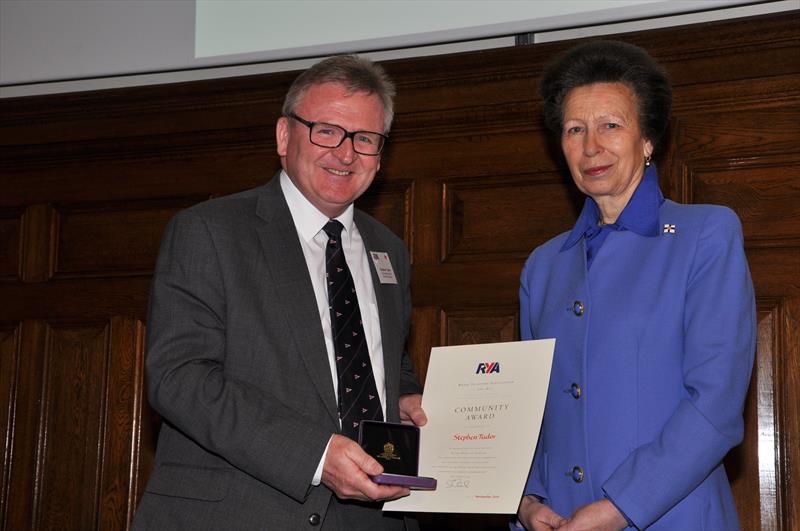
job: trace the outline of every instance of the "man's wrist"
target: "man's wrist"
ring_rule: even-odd
[[[321,482],[322,475],[325,461],[330,444],[333,435],[331,435],[326,446],[324,451],[321,457],[311,483],[312,486],[318,486]]]

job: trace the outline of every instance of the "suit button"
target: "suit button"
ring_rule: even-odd
[[[573,311],[576,316],[580,316],[583,315],[584,311],[584,304],[580,301],[576,300],[573,305]]]
[[[574,482],[576,483],[580,483],[583,481],[584,477],[584,473],[581,467],[579,466],[574,466],[571,472],[571,476]]]
[[[570,390],[570,393],[575,400],[576,398],[576,400],[580,398],[582,393],[581,388],[577,383],[572,383]]]
[[[320,515],[316,513],[313,513],[309,516],[308,521],[310,525],[315,526],[319,525],[321,521],[321,519]]]

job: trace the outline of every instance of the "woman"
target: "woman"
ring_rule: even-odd
[[[520,279],[522,339],[556,337],[556,347],[542,431],[517,518],[528,529],[573,529],[738,530],[738,520],[722,459],[743,437],[742,411],[755,350],[755,310],[753,289],[743,249],[741,226],[734,212],[722,206],[682,205],[663,198],[651,156],[666,127],[671,105],[671,88],[664,72],[643,49],[622,42],[596,41],[574,47],[547,68],[540,85],[546,123],[558,136],[575,185],[588,196],[575,227],[532,251]]]

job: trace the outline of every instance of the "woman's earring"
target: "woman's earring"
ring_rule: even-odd
[[[650,166],[651,162],[651,155],[650,157],[649,155],[645,157],[645,166],[648,167]]]

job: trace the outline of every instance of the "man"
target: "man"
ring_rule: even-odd
[[[200,204],[176,215],[164,235],[152,287],[146,367],[149,401],[164,419],[156,454],[156,464],[134,521],[134,529],[310,529],[353,530],[404,529],[403,518],[380,511],[381,501],[408,495],[409,489],[375,484],[368,476],[381,473],[383,468],[354,442],[361,418],[425,423],[419,385],[404,347],[410,319],[409,258],[403,242],[375,220],[354,208],[352,203],[368,188],[380,166],[380,152],[392,120],[393,86],[380,67],[353,55],[324,60],[299,76],[290,89],[276,127],[277,144],[283,170],[263,187]]]

